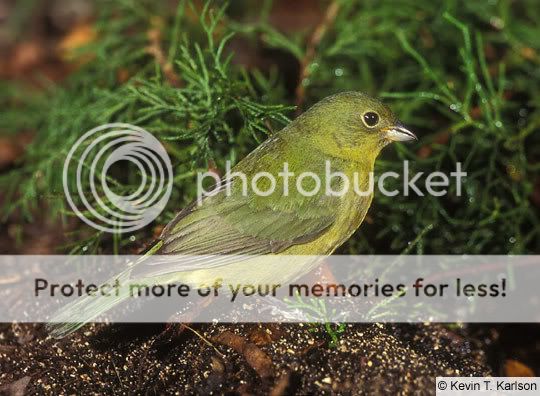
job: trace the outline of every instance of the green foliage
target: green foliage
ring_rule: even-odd
[[[217,27],[226,8],[204,7],[196,23],[204,34],[201,41],[192,41],[188,35],[180,36],[176,27],[169,43],[169,57],[174,60],[174,72],[181,76],[181,87],[172,87],[154,58],[143,49],[147,46],[145,29],[125,40],[120,36],[136,26],[151,28],[153,14],[140,8],[142,4],[120,1],[117,8],[109,4],[96,24],[104,29],[103,39],[85,48],[86,52],[96,56],[94,60],[72,76],[64,89],[53,88],[47,98],[51,102],[41,101],[35,110],[40,116],[29,125],[40,131],[36,140],[30,147],[23,165],[0,179],[0,183],[11,191],[3,214],[8,215],[15,209],[22,209],[29,217],[39,201],[46,199],[51,201],[52,214],[74,215],[65,207],[61,178],[64,160],[69,150],[81,135],[94,127],[110,122],[127,122],[147,129],[164,143],[173,161],[175,180],[174,194],[158,223],[164,223],[171,219],[175,212],[195,197],[195,183],[194,170],[207,168],[207,160],[215,158],[219,165],[227,159],[235,161],[248,153],[268,131],[268,125],[284,125],[289,121],[285,114],[288,106],[267,104],[259,101],[260,89],[272,89],[272,83],[259,73],[254,76],[239,67],[232,67],[230,63],[232,54],[224,54],[224,49],[232,34],[228,31],[217,33]],[[2,127],[6,129],[21,128],[27,122],[23,116],[29,111],[30,101],[26,107],[16,107],[11,110],[11,118]],[[74,251],[98,251],[104,235],[97,231],[83,243],[79,240],[74,242]],[[115,179],[116,193],[132,193],[137,187],[137,177]],[[132,73],[130,80],[123,84],[118,82],[117,73],[124,68]],[[184,15],[185,4],[181,3],[173,25],[178,26]],[[114,241],[114,251],[127,242],[116,237]],[[120,10],[126,11],[127,18],[110,18]]]
[[[540,140],[540,72],[539,9],[535,1],[494,0],[485,2],[375,1],[339,1],[340,10],[317,47],[304,84],[306,90],[305,107],[336,91],[359,90],[383,97],[420,139],[416,145],[397,144],[383,152],[375,173],[391,170],[401,173],[404,159],[410,161],[411,172],[453,171],[458,160],[468,173],[462,197],[453,188],[446,197],[376,195],[368,220],[340,252],[349,253],[397,253],[414,244],[413,253],[533,253],[540,248],[538,207],[530,201],[539,178]],[[227,158],[236,161],[248,153],[266,135],[269,126],[278,128],[288,121],[294,88],[283,84],[291,79],[290,72],[271,59],[265,72],[245,69],[232,61],[229,43],[232,32],[260,48],[271,48],[294,63],[305,58],[309,28],[290,34],[279,31],[269,23],[271,0],[259,7],[230,7],[235,13],[211,3],[194,19],[191,5],[181,2],[175,15],[167,11],[165,2],[124,0],[116,2],[98,1],[97,40],[82,50],[94,57],[69,78],[63,88],[53,86],[43,95],[4,82],[0,94],[4,114],[0,118],[0,130],[15,132],[28,129],[40,131],[20,165],[10,173],[0,176],[0,187],[11,193],[3,216],[21,208],[29,217],[37,202],[48,200],[52,215],[72,215],[65,207],[61,182],[61,169],[66,153],[77,138],[95,126],[110,122],[128,122],[144,127],[164,143],[173,161],[175,177],[173,197],[157,223],[164,224],[194,196],[195,170],[205,169],[212,158],[220,168]],[[148,31],[156,26],[156,18],[160,21],[161,48],[182,83],[177,87],[171,85],[162,66],[148,51]],[[73,235],[75,250],[87,245],[90,251],[109,250],[111,240],[98,233]],[[115,252],[130,242],[128,234],[112,238]],[[118,179],[122,192],[134,188],[135,179]],[[130,78],[124,82],[118,79],[119,71],[126,71]]]
[[[328,346],[335,349],[338,345],[340,337],[346,330],[346,323],[334,323],[329,320],[336,317],[337,314],[336,309],[329,310],[324,300],[316,298],[303,298],[299,293],[295,293],[294,300],[285,297],[284,301],[290,309],[297,309],[308,321],[309,331],[315,333],[322,331],[329,339]]]
[[[540,126],[538,54],[526,58],[522,55],[524,48],[538,48],[538,42],[531,41],[533,32],[540,33],[534,21],[539,12],[533,1],[522,2],[516,7],[505,1],[470,3],[447,1],[442,4],[404,0],[399,2],[344,2],[333,29],[323,39],[311,66],[312,72],[306,84],[310,101],[339,90],[352,89],[362,90],[385,97],[400,118],[416,132],[420,139],[417,145],[396,145],[395,153],[386,152],[378,162],[377,173],[392,170],[401,174],[404,159],[410,161],[411,173],[441,171],[449,175],[459,160],[468,173],[464,196],[458,197],[454,188],[444,197],[399,195],[395,197],[376,195],[370,215],[372,223],[363,225],[356,237],[342,252],[399,252],[427,226],[432,224],[434,228],[418,246],[418,253],[523,253],[540,249],[538,208],[530,202],[538,177],[539,135],[532,133]]]

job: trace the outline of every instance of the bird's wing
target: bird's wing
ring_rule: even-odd
[[[339,198],[326,195],[322,193],[309,197],[295,195],[285,196],[278,196],[284,192],[277,191],[276,196],[261,197],[250,193],[245,196],[237,192],[228,196],[223,187],[219,193],[203,200],[202,204],[194,203],[186,208],[167,226],[162,235],[162,246],[157,254],[162,255],[176,255],[173,261],[164,256],[155,257],[134,267],[132,277],[147,277],[226,265],[242,256],[278,253],[293,245],[310,242],[317,238],[333,224],[339,204]],[[186,255],[185,259],[178,255]]]

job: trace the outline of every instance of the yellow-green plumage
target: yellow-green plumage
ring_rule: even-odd
[[[234,255],[328,255],[347,240],[361,224],[371,203],[373,195],[359,196],[351,186],[344,196],[331,196],[325,193],[324,180],[326,161],[330,162],[332,171],[342,172],[351,182],[357,174],[360,190],[366,191],[376,158],[382,148],[393,140],[407,140],[415,136],[401,126],[391,111],[377,100],[359,92],[347,92],[328,97],[311,108],[278,133],[274,134],[235,166],[232,171],[244,173],[249,178],[260,172],[269,172],[277,180],[285,162],[290,171],[298,175],[303,172],[312,172],[321,177],[323,186],[314,196],[306,196],[297,191],[293,177],[287,193],[284,186],[278,182],[272,194],[265,196],[256,195],[250,187],[244,195],[240,178],[229,179],[230,195],[224,187],[215,195],[205,198],[200,206],[195,203],[184,209],[164,230],[153,250],[152,254],[199,255],[214,255],[213,260],[176,262],[153,260],[135,265],[122,275],[127,279],[151,279],[155,282],[180,281],[196,285],[218,276],[238,282],[268,281],[284,282],[310,271],[311,264],[284,266],[278,270],[263,267],[253,260],[238,262]],[[75,302],[53,320],[69,322],[72,313],[86,311],[85,321],[89,321],[110,307],[111,301],[100,306],[95,299],[85,308],[85,301]],[[61,336],[81,326],[78,319],[75,323],[51,324],[53,335]],[[257,185],[265,192],[269,181],[262,177]],[[340,190],[338,180],[333,190]]]

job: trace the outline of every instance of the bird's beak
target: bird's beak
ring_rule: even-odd
[[[406,128],[399,122],[393,126],[387,129],[385,137],[391,141],[401,141],[418,140],[415,134]]]

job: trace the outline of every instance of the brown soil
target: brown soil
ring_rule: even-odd
[[[0,324],[0,389],[9,394],[266,394],[274,395],[301,394],[419,393],[424,394],[434,393],[435,376],[477,376],[493,374],[478,341],[474,341],[462,331],[452,331],[441,325],[415,325],[349,324],[336,347],[330,347],[328,337],[323,330],[315,331],[307,325],[252,324],[176,326],[165,331],[163,325],[91,325],[62,340],[49,339],[41,325]]]

